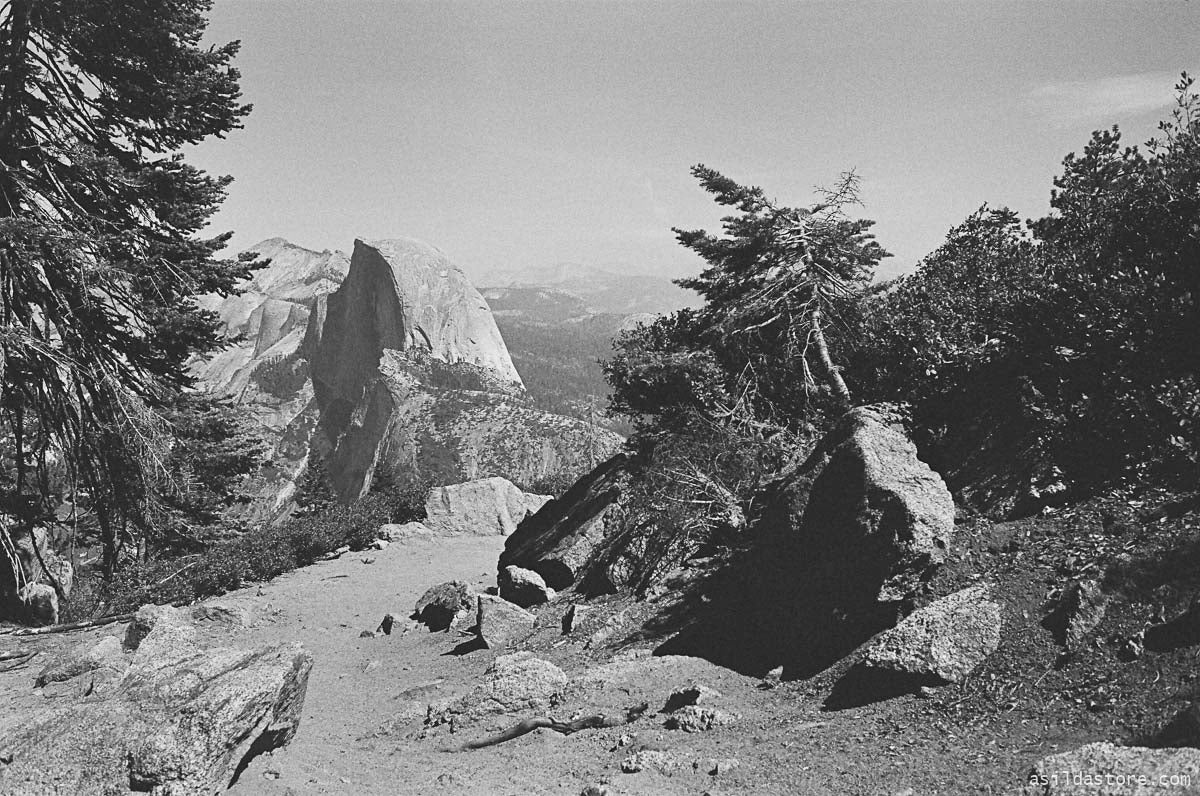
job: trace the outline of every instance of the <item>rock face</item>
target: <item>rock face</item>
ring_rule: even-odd
[[[148,611],[141,626],[152,625],[143,638],[138,630],[126,637],[136,640],[136,650],[125,659],[124,672],[103,690],[94,690],[66,707],[45,711],[13,727],[0,741],[0,752],[10,763],[0,769],[0,794],[104,794],[140,791],[162,794],[211,793],[227,789],[243,759],[288,743],[298,727],[312,658],[297,645],[283,645],[252,650],[197,648],[176,613],[151,617]],[[102,657],[114,666],[118,650],[108,648]]]
[[[258,496],[245,512],[257,520],[275,516],[291,507],[297,482],[315,458],[320,458],[341,499],[350,503],[378,482],[443,484],[503,475],[528,484],[586,470],[621,444],[619,435],[585,422],[532,409],[485,300],[438,249],[415,240],[357,241],[352,258],[340,252],[313,252],[273,238],[250,250],[270,262],[229,298],[208,297],[201,303],[219,314],[228,337],[241,340],[195,368],[203,387],[235,398],[260,421],[274,449],[248,490]]]
[[[1002,607],[991,597],[990,586],[981,585],[963,590],[942,598],[915,612],[879,636],[866,652],[864,662],[868,667],[953,683],[959,682],[982,663],[999,646],[1002,621]]]
[[[897,602],[914,596],[928,573],[943,561],[954,530],[955,509],[952,497],[941,478],[917,457],[917,452],[890,407],[867,407],[850,410],[826,437],[799,477],[812,480],[800,527],[803,543],[824,558],[856,561],[854,577],[876,589],[879,602]]]
[[[525,493],[506,479],[498,476],[490,478],[432,488],[425,502],[426,518],[423,523],[434,532],[439,534],[510,535],[520,522],[537,511],[550,500],[550,496]]]
[[[508,540],[498,562],[500,571],[511,565],[534,571],[553,589],[561,590],[577,584],[595,562],[596,556],[604,543],[620,526],[620,499],[630,480],[627,468],[628,458],[619,453],[579,480],[559,499],[550,501],[536,513],[521,523]]]
[[[1159,750],[1137,747],[1121,747],[1105,742],[1086,745],[1076,750],[1046,757],[1036,763],[1022,792],[1026,796],[1079,796],[1104,793],[1108,796],[1142,796],[1146,794],[1190,793],[1200,779],[1200,750],[1192,749]]]

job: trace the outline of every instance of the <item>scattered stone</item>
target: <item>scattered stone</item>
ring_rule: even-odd
[[[636,740],[636,735],[625,733],[618,738],[617,747],[626,747],[632,745]]]
[[[362,557],[361,562],[365,565],[375,564],[376,559],[372,557]]]
[[[1118,658],[1125,662],[1130,662],[1136,660],[1141,657],[1145,649],[1143,643],[1143,633],[1139,632],[1138,634],[1125,641],[1118,650]]]
[[[510,646],[523,640],[532,634],[536,623],[536,616],[520,607],[499,597],[491,595],[478,595],[477,627],[479,636],[487,648],[495,649]]]
[[[1045,757],[1035,764],[1022,791],[1023,796],[1071,796],[1102,793],[1108,796],[1130,796],[1155,793],[1180,793],[1189,792],[1183,785],[1200,781],[1200,750],[1187,748],[1158,750],[1139,747],[1120,747],[1108,742],[1088,744],[1075,750]]]
[[[661,712],[668,713],[673,712],[687,706],[710,703],[722,697],[719,691],[697,683],[682,687],[675,690],[669,695]]]
[[[372,638],[376,637],[376,632],[371,630],[364,630],[359,633],[359,638]]]
[[[665,724],[666,728],[672,730],[679,730],[690,733],[708,731],[720,726],[724,726],[734,723],[737,717],[718,709],[693,705],[687,705],[672,713],[668,718]]]
[[[50,683],[66,681],[95,670],[106,668],[122,671],[127,667],[122,652],[122,646],[120,640],[112,635],[97,642],[84,642],[57,656],[41,670],[35,679],[35,687],[42,687]]]
[[[476,605],[474,590],[463,581],[452,581],[434,586],[427,590],[417,602],[414,611],[415,618],[428,626],[431,631],[440,631],[449,629],[456,621],[469,615]]]
[[[992,598],[991,587],[985,584],[962,590],[937,600],[907,617],[895,627],[882,633],[866,651],[864,662],[867,667],[957,683],[982,663],[999,645],[1002,621],[1001,605]]]
[[[130,638],[136,650],[124,675],[108,690],[64,707],[60,700],[9,729],[0,738],[0,753],[8,764],[0,768],[0,793],[126,793],[131,790],[158,793],[211,793],[226,790],[244,758],[284,746],[296,733],[313,658],[296,644],[253,649],[196,649],[177,621],[180,611],[145,605],[132,625],[142,628],[154,621],[145,635]]]
[[[384,615],[378,628],[384,635],[390,635],[395,623],[395,617],[390,613]]]
[[[563,634],[570,634],[580,627],[587,617],[593,610],[591,607],[576,603],[569,606],[563,616],[562,623],[562,630]]]
[[[656,770],[665,775],[669,776],[677,772],[681,767],[680,763],[667,752],[655,750],[644,750],[635,753],[621,761],[621,771],[625,773],[638,773],[647,769]]]
[[[920,698],[927,699],[933,699],[937,694],[937,689],[927,685],[923,685],[919,687],[917,694]]]
[[[371,547],[376,550],[381,551],[385,549],[389,546],[390,542],[385,539],[377,539],[372,542]]]
[[[582,790],[580,796],[611,796],[612,792],[606,785],[589,785]]]
[[[498,581],[499,596],[519,606],[526,608],[552,601],[556,594],[554,590],[548,587],[542,577],[534,571],[510,565],[500,570]]]
[[[1073,652],[1079,649],[1087,635],[1102,621],[1110,598],[1102,592],[1099,583],[1093,580],[1071,582],[1049,614],[1044,618],[1042,624],[1054,634],[1057,642],[1069,652]]]
[[[740,767],[740,761],[735,758],[709,758],[706,760],[698,760],[693,763],[693,770],[705,773],[711,776],[716,776],[727,774]]]
[[[384,524],[377,530],[376,535],[380,541],[393,542],[398,542],[413,538],[428,538],[434,535],[433,531],[420,522],[410,522],[402,524]]]
[[[499,477],[493,477],[433,488],[428,494],[425,505],[426,514],[425,525],[436,534],[510,535],[527,516],[534,513],[550,500],[550,496],[527,494],[506,479]]]

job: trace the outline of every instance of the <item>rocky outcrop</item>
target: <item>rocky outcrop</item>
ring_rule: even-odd
[[[442,484],[501,475],[530,484],[560,472],[583,469],[620,444],[617,435],[584,422],[535,410],[525,402],[522,385],[484,299],[440,250],[411,239],[383,241],[356,241],[348,277],[330,300],[322,325],[310,325],[306,348],[311,352],[313,385],[321,413],[322,444],[328,448],[327,466],[339,496],[348,501],[361,496],[376,479],[412,478]]]
[[[912,614],[877,638],[865,652],[864,663],[869,668],[885,670],[937,682],[958,683],[977,667],[999,646],[1003,616],[1000,604],[993,599],[990,586],[982,585],[962,590],[937,600]]]
[[[310,441],[319,417],[309,377],[309,360],[302,346],[309,326],[324,319],[326,297],[338,288],[349,269],[349,259],[342,251],[310,251],[275,237],[247,249],[262,266],[229,297],[205,296],[198,303],[217,314],[229,345],[210,358],[196,363],[193,368],[201,386],[215,393],[232,397],[259,423],[271,447],[267,461],[247,488],[249,493],[258,497],[243,510],[252,518],[271,516],[289,503],[308,460]]]
[[[73,704],[40,712],[10,729],[0,740],[0,752],[7,764],[0,768],[0,794],[105,794],[141,791],[161,794],[211,793],[227,789],[245,759],[288,743],[298,728],[312,657],[297,645],[283,645],[252,650],[197,648],[178,614],[146,612],[139,629],[126,637],[137,646],[121,663],[111,643],[103,651],[104,666],[121,666],[123,672],[103,689],[87,688]]]
[[[620,500],[630,482],[627,456],[619,453],[580,479],[560,498],[549,502],[536,513],[521,523],[508,540],[499,560],[500,571],[511,565],[534,571],[539,574],[550,588],[562,590],[580,582],[590,567],[596,563],[597,553],[621,524]]]
[[[234,398],[260,421],[272,445],[271,454],[247,490],[257,497],[244,512],[256,519],[275,516],[291,507],[298,481],[316,457],[346,503],[363,496],[373,483],[451,483],[502,475],[527,485],[584,471],[620,445],[619,435],[582,421],[533,409],[485,301],[440,250],[416,240],[356,241],[354,254],[310,251],[273,238],[251,249],[266,264],[231,297],[207,297],[201,302],[219,315],[232,345],[194,368],[203,387]]]
[[[876,592],[878,602],[897,602],[914,596],[933,568],[943,562],[954,530],[955,507],[951,495],[941,478],[917,457],[917,450],[903,429],[897,410],[887,406],[869,406],[852,409],[837,423],[793,480],[803,502],[803,513],[798,513],[800,542],[812,556],[835,562],[854,561],[854,566],[845,573]]]
[[[423,524],[438,534],[499,535],[507,536],[512,533],[520,522],[537,511],[550,500],[550,496],[525,493],[506,479],[496,477],[437,487],[429,492],[425,504],[426,518]]]
[[[1191,788],[1200,780],[1200,749],[1182,749],[1159,750],[1137,747],[1121,747],[1105,741],[1086,745],[1078,749],[1046,757],[1035,764],[1021,793],[1025,796],[1079,796],[1104,793],[1108,796],[1140,796],[1144,794],[1192,792]]]

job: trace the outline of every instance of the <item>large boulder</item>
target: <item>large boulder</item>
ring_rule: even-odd
[[[999,645],[1002,622],[1002,606],[992,598],[990,587],[986,584],[965,589],[935,601],[907,617],[896,626],[880,635],[866,651],[863,662],[867,667],[895,672],[920,678],[953,683],[959,682],[982,663]]]
[[[87,673],[105,668],[124,671],[127,664],[122,653],[122,642],[112,635],[95,642],[84,642],[56,655],[44,666],[35,679],[35,687],[41,687],[50,683],[66,681]]]
[[[554,590],[548,587],[543,578],[534,571],[510,565],[501,570],[498,579],[498,589],[500,597],[522,607],[526,608],[551,601],[556,596]]]
[[[505,478],[493,477],[433,488],[428,494],[425,505],[426,517],[423,524],[437,534],[502,535],[508,537],[527,516],[536,512],[550,500],[550,496],[525,493]]]
[[[109,794],[142,791],[160,794],[213,793],[228,788],[245,759],[288,743],[298,728],[312,657],[296,644],[253,649],[201,649],[173,618],[157,622],[138,642],[123,676],[110,688],[89,692],[75,703],[41,712],[10,728],[0,739],[0,753],[8,764],[0,768],[0,794]]]
[[[808,554],[842,566],[846,577],[855,579],[861,588],[875,590],[878,602],[898,602],[914,597],[932,570],[943,562],[954,531],[955,506],[951,494],[938,474],[918,458],[916,448],[905,432],[897,408],[884,405],[855,408],[846,414],[823,440],[797,476],[805,494],[799,532]]]
[[[497,596],[483,594],[478,597],[477,625],[479,638],[487,648],[496,649],[507,647],[522,641],[531,635],[536,625],[536,616],[520,607]]]
[[[498,563],[500,572],[512,565],[537,572],[551,589],[561,590],[577,584],[595,563],[599,551],[621,525],[620,499],[631,481],[626,454],[617,454],[577,481],[561,498],[548,502],[537,512],[520,524],[507,541]]]
[[[525,652],[499,656],[487,670],[482,683],[470,692],[462,701],[463,712],[477,715],[489,713],[511,713],[523,711],[545,711],[567,687],[568,678],[558,666]]]
[[[1106,742],[1088,744],[1078,749],[1045,757],[1035,764],[1022,791],[1024,796],[1136,796],[1191,793],[1200,781],[1200,750],[1188,748],[1159,750],[1139,747],[1122,747]]]

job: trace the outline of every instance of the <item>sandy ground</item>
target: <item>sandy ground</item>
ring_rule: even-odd
[[[467,638],[457,633],[431,633],[407,619],[416,600],[427,587],[453,578],[491,587],[502,537],[462,537],[398,542],[381,551],[351,553],[214,600],[247,608],[250,625],[235,629],[214,625],[203,630],[212,644],[246,646],[299,641],[315,657],[299,732],[289,747],[254,759],[230,792],[240,796],[302,794],[561,794],[575,796],[589,786],[605,784],[613,796],[660,794],[905,794],[1010,793],[1036,758],[1096,739],[1094,734],[1025,714],[999,715],[983,727],[944,713],[955,694],[931,700],[908,696],[855,709],[822,712],[829,683],[806,681],[764,689],[759,681],[697,658],[649,656],[650,641],[606,664],[580,640],[561,635],[558,608],[544,611],[544,625],[528,646],[575,678],[591,678],[589,686],[574,686],[550,715],[563,719],[648,702],[651,710],[633,725],[560,735],[544,729],[490,748],[467,752],[446,750],[490,734],[529,716],[506,716],[472,725],[422,732],[423,706],[467,692],[498,654],[487,649],[457,650]],[[658,710],[673,688],[699,682],[722,693],[716,706],[737,717],[732,724],[696,734],[667,730]],[[0,726],[55,696],[33,691],[32,678],[41,667],[36,664],[0,675]],[[21,640],[22,645],[44,650],[124,632],[122,624],[96,630]],[[666,771],[622,772],[622,761],[638,750],[661,751],[671,763]],[[375,629],[386,612],[401,618],[391,636],[362,637],[362,631]]]

